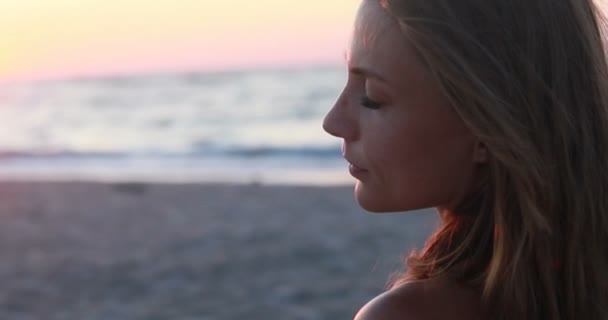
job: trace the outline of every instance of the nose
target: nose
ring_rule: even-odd
[[[356,137],[356,122],[351,110],[350,111],[348,100],[344,92],[338,97],[338,98],[334,105],[326,115],[323,122],[323,128],[327,133],[345,140],[354,140]]]

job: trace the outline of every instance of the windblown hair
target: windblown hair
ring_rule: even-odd
[[[460,118],[487,149],[489,154],[484,183],[459,206],[442,213],[443,221],[421,252],[412,252],[407,260],[408,270],[392,286],[413,280],[443,277],[478,288],[493,319],[608,320],[608,71],[603,41],[604,21],[597,6],[590,0],[376,0],[399,24],[405,36],[432,72]]]

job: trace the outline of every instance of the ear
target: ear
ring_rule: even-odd
[[[475,144],[473,152],[473,161],[478,164],[483,164],[487,162],[488,160],[488,153],[489,153],[486,146],[481,142],[477,141]]]

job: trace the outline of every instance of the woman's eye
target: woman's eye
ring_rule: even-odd
[[[360,104],[365,107],[367,108],[374,109],[378,109],[383,105],[379,102],[375,101],[371,99],[366,95],[364,95],[361,99]]]

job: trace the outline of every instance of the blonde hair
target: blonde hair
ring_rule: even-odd
[[[379,0],[387,12],[399,22],[404,34],[434,74],[442,89],[463,121],[489,152],[485,181],[459,206],[444,213],[442,223],[421,252],[414,252],[406,259],[409,269],[393,286],[415,279],[444,277],[478,288],[493,319],[530,319],[591,320],[608,319],[608,71],[602,38],[603,20],[598,9],[591,0]]]

